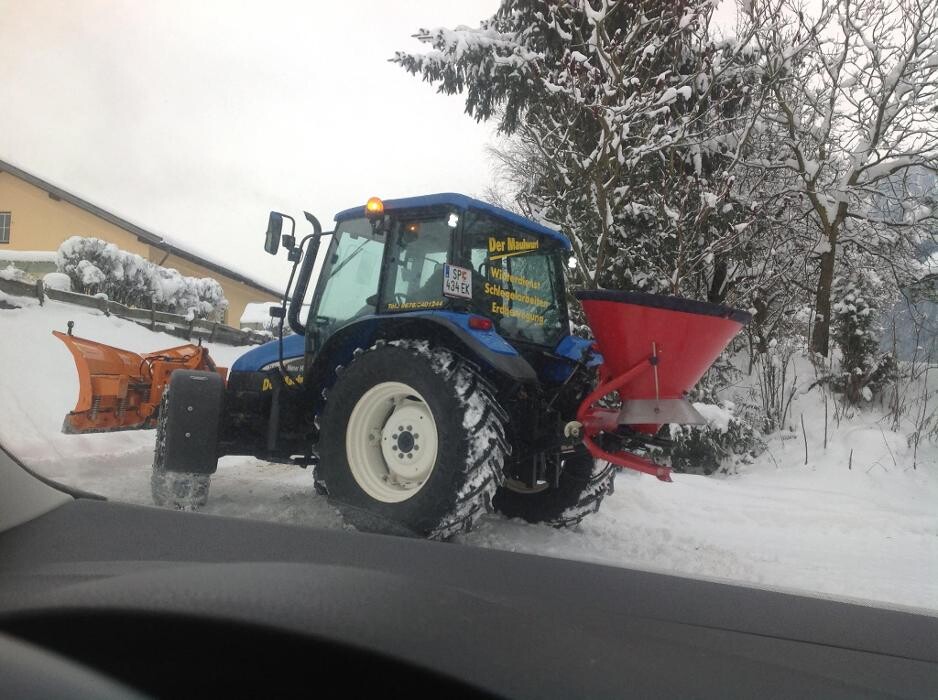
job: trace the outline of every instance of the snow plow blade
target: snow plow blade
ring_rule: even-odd
[[[730,307],[672,297],[610,290],[591,290],[574,293],[581,303],[603,359],[597,388],[586,397],[579,407],[577,419],[582,426],[583,440],[594,457],[670,481],[670,469],[623,450],[613,452],[600,446],[596,440],[604,433],[614,438],[622,426],[627,426],[635,433],[653,436],[664,423],[692,424],[704,421],[685,398],[731,340],[750,321],[750,314]],[[602,407],[595,404],[615,393],[621,401],[621,408]]]
[[[85,433],[150,428],[155,426],[156,411],[171,373],[177,369],[217,371],[225,380],[227,369],[216,367],[206,348],[188,344],[142,355],[53,330],[54,335],[64,342],[74,358],[79,380],[79,396],[75,409],[66,415],[63,425],[63,433]]]

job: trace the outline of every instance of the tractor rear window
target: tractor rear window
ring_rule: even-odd
[[[558,241],[520,231],[492,217],[472,213],[467,221],[464,236],[474,275],[483,283],[475,286],[479,294],[474,294],[473,305],[476,310],[494,320],[500,333],[509,338],[553,347],[567,331],[567,312],[561,279],[565,252]]]

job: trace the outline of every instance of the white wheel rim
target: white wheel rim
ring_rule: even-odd
[[[383,382],[369,389],[357,402],[350,416],[346,432],[346,453],[353,478],[370,497],[385,503],[399,503],[413,497],[427,482],[435,466],[438,448],[438,435],[433,415],[422,396],[411,387],[401,382]]]

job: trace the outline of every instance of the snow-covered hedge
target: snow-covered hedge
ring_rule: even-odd
[[[67,274],[59,272],[50,272],[42,277],[43,284],[46,289],[52,289],[70,292],[72,291],[72,284],[71,279]]]
[[[716,404],[694,403],[694,407],[707,421],[705,425],[695,426],[669,425],[671,444],[665,451],[670,460],[672,468],[677,472],[710,474],[720,471],[728,471],[734,466],[751,460],[761,449],[758,437],[750,424],[734,413],[735,406],[730,402]]]
[[[198,318],[220,321],[228,304],[221,286],[215,279],[186,277],[174,269],[161,267],[136,254],[121,250],[116,245],[97,238],[74,236],[62,243],[57,252],[56,259],[57,269],[70,277],[74,290],[87,294],[105,294],[110,299],[129,306],[149,308],[152,302],[155,309],[187,316],[191,319]]]
[[[32,281],[31,276],[18,268],[12,263],[10,263],[5,267],[0,266],[0,279],[20,281],[28,282]]]

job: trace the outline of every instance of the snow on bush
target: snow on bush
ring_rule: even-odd
[[[32,278],[26,273],[18,268],[11,262],[6,268],[0,268],[0,279],[31,282]]]
[[[671,466],[675,471],[708,475],[717,472],[729,472],[742,463],[748,463],[766,448],[759,431],[761,407],[752,403],[748,398],[732,393],[734,400],[730,401],[723,391],[727,388],[747,383],[747,376],[735,365],[744,363],[740,353],[734,360],[732,354],[719,358],[701,381],[690,393],[688,398],[706,423],[699,425],[668,425],[662,431],[669,442],[663,447],[663,455],[669,459]]]
[[[59,272],[51,272],[43,276],[43,287],[64,291],[72,291],[71,279],[67,274]]]
[[[669,425],[671,445],[665,450],[670,459],[672,468],[678,472],[711,474],[720,470],[728,471],[731,466],[750,461],[761,449],[757,435],[752,426],[739,416],[734,415],[735,406],[731,401],[714,404],[696,402],[692,405],[705,418],[706,424],[697,426]]]
[[[242,329],[248,328],[256,332],[273,337],[278,337],[281,319],[270,316],[270,308],[280,306],[279,302],[259,302],[255,303],[248,303],[240,319],[240,325]],[[294,333],[288,322],[283,323],[283,335],[287,336]],[[308,312],[308,305],[304,305],[304,311]],[[301,312],[301,319],[305,316]]]
[[[192,320],[196,318],[220,320],[228,304],[221,287],[215,279],[184,276],[174,269],[161,267],[136,254],[121,250],[116,245],[97,238],[74,236],[62,243],[56,255],[57,269],[68,276],[74,289],[85,294],[105,294],[110,299],[129,306],[148,308],[152,305],[157,310],[183,315]]]
[[[895,292],[873,270],[860,268],[836,279],[833,286],[837,301],[832,305],[834,331],[833,338],[841,352],[840,372],[831,377],[832,386],[853,405],[871,401],[875,393],[881,390],[886,383],[895,379],[896,363],[892,354],[880,352],[880,341],[883,331],[880,321],[885,306],[895,298]]]
[[[75,271],[83,288],[88,289],[103,285],[107,278],[102,270],[88,260],[79,260],[75,267]]]

